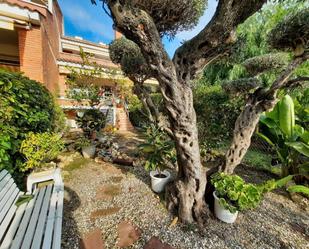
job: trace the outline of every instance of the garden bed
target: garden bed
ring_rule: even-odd
[[[154,194],[149,187],[150,181],[148,174],[142,167],[131,167],[119,166],[108,163],[97,163],[91,160],[81,167],[70,172],[70,176],[65,183],[65,197],[63,231],[63,248],[73,249],[79,247],[80,239],[95,228],[99,228],[106,248],[118,248],[119,243],[118,232],[118,225],[123,222],[130,222],[137,230],[137,241],[129,248],[142,248],[154,235],[162,241],[176,248],[188,249],[197,248],[264,248],[307,248],[309,244],[309,224],[308,209],[293,202],[288,198],[284,191],[278,191],[266,194],[265,198],[257,209],[241,213],[235,224],[225,224],[214,218],[209,219],[209,224],[202,232],[193,226],[184,226],[178,223],[174,226],[170,226],[174,218],[166,210],[158,195]],[[269,174],[244,167],[240,167],[236,172],[247,180],[254,182],[271,179]]]

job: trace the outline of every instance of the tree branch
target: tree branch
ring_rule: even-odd
[[[177,49],[173,59],[173,61],[176,66],[178,79],[184,82],[193,79],[196,73],[207,64],[215,57],[228,51],[236,41],[236,27],[254,13],[259,10],[266,1],[267,0],[262,0],[258,1],[254,0],[244,0],[240,1],[230,0],[219,0],[218,6],[215,14],[211,21],[207,24],[203,30],[193,38],[185,43]]]
[[[268,91],[265,93],[268,95],[273,95],[280,89],[284,87],[287,83],[289,78],[297,67],[301,65],[304,62],[309,59],[309,53],[304,53],[302,56],[298,57],[294,57],[292,61],[287,67],[276,80],[272,85]]]
[[[309,82],[309,77],[300,77],[302,76],[298,77],[294,79],[292,79],[288,81],[284,84],[284,88],[290,88],[296,86],[303,85],[299,82],[306,83],[304,82]]]

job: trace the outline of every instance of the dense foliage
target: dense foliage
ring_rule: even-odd
[[[270,2],[262,8],[262,10],[249,18],[237,28],[238,41],[229,57],[218,61],[207,66],[203,72],[202,77],[195,83],[194,94],[194,104],[197,115],[199,131],[200,143],[207,143],[213,146],[219,141],[230,139],[236,119],[239,114],[248,93],[258,87],[267,87],[274,81],[276,76],[282,67],[286,65],[289,59],[289,54],[275,52],[268,44],[268,33],[287,15],[307,6],[301,1],[289,0],[278,3]],[[294,75],[309,75],[309,63],[305,63],[295,71]],[[299,107],[304,106],[305,98],[300,97]],[[300,95],[295,92],[302,92],[296,90],[293,94]],[[305,115],[304,107],[301,114]],[[213,143],[214,138],[219,138]]]
[[[158,128],[151,124],[146,130],[145,135],[146,139],[145,143],[139,145],[140,150],[142,151],[145,156],[146,161],[145,166],[146,170],[158,170],[159,173],[166,168],[169,163],[175,163],[176,160],[175,155],[174,146],[174,142],[170,140],[168,136]]]
[[[24,139],[21,144],[20,151],[24,156],[26,158],[26,162],[20,167],[20,171],[24,172],[33,169],[41,168],[44,162],[48,162],[56,158],[61,151],[63,150],[64,146],[61,136],[55,133],[43,132],[45,133],[35,133],[31,132],[26,135],[25,141]]]
[[[85,135],[89,138],[90,138],[94,131],[98,132],[103,128],[105,127],[107,119],[107,116],[108,112],[105,114],[99,110],[95,109],[84,110],[80,116],[77,115],[77,116],[76,120],[78,125],[83,131]]]
[[[229,95],[222,90],[221,86],[215,85],[217,86],[199,86],[193,90],[194,96],[194,105],[197,115],[198,126],[200,142],[208,147],[216,147],[226,140],[230,138],[232,134],[234,124],[237,117],[243,104],[243,99],[237,97],[233,98],[229,98]]]
[[[162,0],[151,1],[147,0],[133,0],[129,2],[131,6],[137,7],[147,12],[153,19],[158,31],[162,36],[166,35],[172,38],[177,32],[191,29],[196,25],[200,17],[202,16],[207,5],[207,0],[168,0],[170,1]],[[107,0],[100,0],[104,5]],[[94,3],[98,2],[99,0],[91,0]],[[143,20],[141,20],[141,27],[143,24]]]
[[[308,48],[309,44],[309,8],[305,8],[299,12],[288,14],[285,19],[277,24],[275,28],[270,32],[269,37],[269,42],[271,46],[277,49],[299,49],[302,51],[297,51],[297,53],[302,52],[306,48]]]
[[[77,69],[73,67],[69,67],[70,73],[67,78],[66,82],[68,89],[66,93],[68,98],[73,99],[77,101],[79,105],[84,105],[95,106],[100,103],[101,96],[100,77],[104,71],[103,68],[94,61],[93,60],[93,55],[89,53],[84,52],[82,48],[80,48],[80,56],[82,61],[81,68]]]
[[[242,211],[254,208],[258,206],[262,199],[265,193],[273,190],[286,184],[291,178],[291,176],[286,177],[276,181],[274,180],[269,180],[259,185],[250,183],[246,183],[240,176],[236,175],[228,175],[224,173],[216,173],[211,176],[211,182],[215,188],[216,194],[219,199],[220,205],[227,209],[234,214],[237,211]]]
[[[23,164],[25,160],[19,150],[21,143],[29,132],[41,133],[42,132],[57,130],[63,130],[63,115],[58,107],[56,109],[52,96],[46,88],[41,84],[24,76],[19,73],[14,73],[0,70],[0,169],[5,168],[11,172],[17,172],[23,168]],[[62,120],[61,122],[57,121]]]
[[[260,122],[261,122],[259,135],[274,148],[282,165],[282,176],[286,176],[290,174],[295,175],[299,174],[308,175],[309,141],[309,131],[304,129],[303,127],[296,123],[294,105],[293,101],[289,95],[286,95],[280,100],[272,111],[267,113],[261,117]]]
[[[123,72],[127,75],[137,75],[141,76],[147,74],[148,69],[146,65],[146,62],[141,52],[139,47],[135,43],[130,40],[129,40],[124,37],[122,37],[122,38],[114,40],[110,45],[110,57],[113,62],[121,65],[121,68]]]

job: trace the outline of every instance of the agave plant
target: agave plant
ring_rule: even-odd
[[[282,165],[282,176],[293,175],[308,175],[309,169],[309,164],[308,160],[309,156],[309,132],[299,125],[295,123],[296,117],[295,118],[294,104],[292,99],[289,95],[285,95],[277,104],[273,110],[261,116],[260,121],[260,129],[257,134],[274,148]]]

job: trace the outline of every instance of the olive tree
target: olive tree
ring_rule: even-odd
[[[262,7],[266,0],[245,0],[241,1],[229,0],[219,0],[216,12],[211,21],[193,38],[185,42],[176,51],[174,57],[170,59],[162,43],[162,38],[165,34],[172,36],[179,31],[194,26],[201,15],[206,5],[206,0],[174,0],[168,1],[162,0],[152,1],[134,0],[130,1],[116,0],[103,0],[103,4],[107,6],[114,22],[115,28],[138,45],[151,71],[151,75],[158,81],[165,105],[176,146],[178,169],[178,175],[172,187],[168,189],[168,196],[167,205],[170,210],[176,212],[181,220],[187,224],[196,221],[201,225],[210,212],[205,201],[205,192],[207,180],[205,171],[201,164],[195,112],[193,106],[193,97],[191,87],[191,82],[199,71],[214,60],[226,54],[232,46],[236,39],[235,31],[237,26]]]
[[[243,64],[246,69],[251,76],[256,76],[253,78],[243,79],[226,83],[224,87],[228,92],[248,91],[251,88],[256,89],[247,99],[246,104],[237,119],[235,125],[232,142],[225,156],[225,163],[222,168],[227,173],[232,173],[237,165],[239,165],[246,153],[251,143],[251,138],[259,121],[260,115],[264,112],[273,109],[278,101],[277,95],[280,90],[291,87],[300,82],[309,82],[309,77],[303,76],[293,76],[293,72],[303,63],[308,60],[309,56],[308,50],[309,42],[309,7],[288,16],[282,21],[278,23],[274,29],[268,34],[270,46],[275,49],[293,52],[292,60],[289,63],[288,55],[283,53],[269,54],[254,57],[246,60]],[[265,87],[259,86],[257,77],[261,74],[271,70],[278,70],[279,72],[277,77],[270,87]]]
[[[151,71],[146,62],[141,52],[139,47],[134,42],[123,37],[115,40],[109,45],[110,52],[110,56],[111,60],[115,63],[120,64],[121,68],[124,73],[134,84],[133,88],[133,92],[137,95],[143,106],[146,111],[148,119],[151,123],[154,123],[168,134],[172,136],[172,133],[169,127],[169,124],[166,117],[160,112],[158,107],[153,101],[151,97],[149,89],[145,85],[145,81],[151,78]]]

